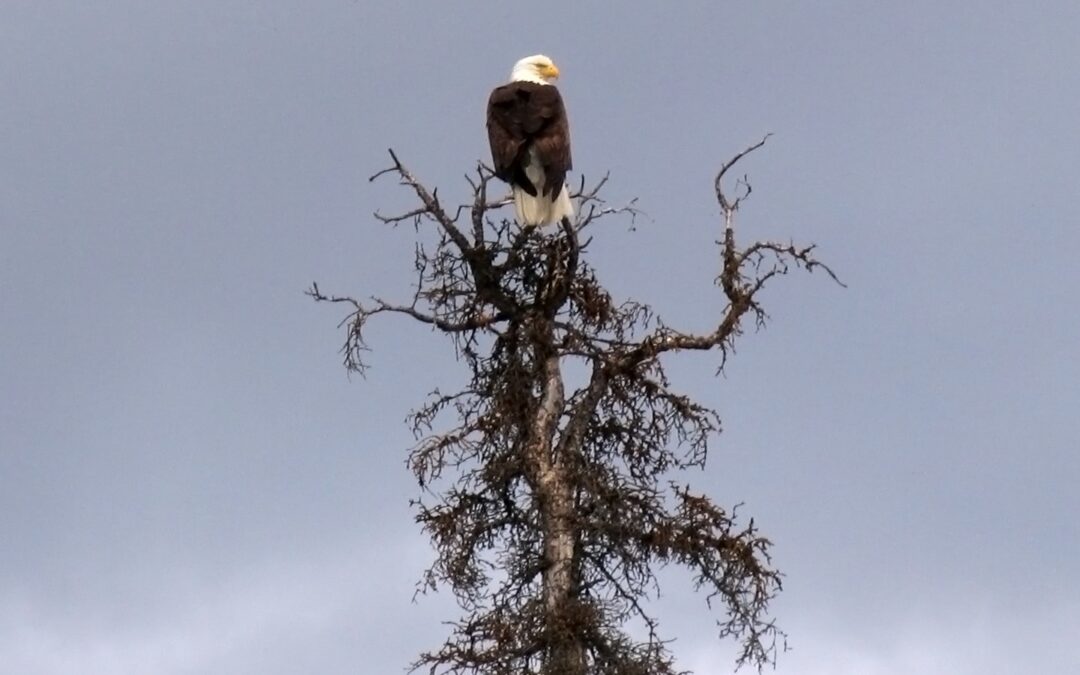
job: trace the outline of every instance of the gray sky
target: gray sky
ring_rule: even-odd
[[[712,288],[718,213],[709,185],[721,161],[769,131],[777,135],[744,165],[756,188],[739,221],[741,236],[813,241],[850,287],[844,291],[818,275],[783,278],[768,292],[769,330],[745,336],[725,378],[714,379],[709,358],[678,359],[674,369],[683,387],[719,408],[726,423],[707,471],[689,479],[725,504],[741,502],[775,543],[776,562],[789,576],[774,613],[792,637],[777,673],[874,675],[1075,672],[1080,666],[1080,491],[1080,361],[1078,160],[1080,153],[1080,3],[845,2],[542,4],[320,2],[56,3],[34,0],[0,5],[0,672],[16,674],[394,673],[439,639],[454,609],[444,596],[411,604],[413,585],[431,555],[412,523],[407,500],[416,493],[402,462],[411,438],[401,420],[427,391],[459,374],[446,347],[423,329],[389,320],[372,332],[374,371],[349,382],[339,363],[338,309],[314,305],[300,293],[313,279],[334,292],[407,293],[412,231],[380,228],[368,214],[407,204],[392,182],[367,183],[391,146],[444,196],[466,194],[462,174],[487,153],[482,113],[487,93],[521,56],[544,51],[559,63],[574,136],[575,177],[613,173],[607,196],[617,202],[636,195],[651,219],[598,232],[593,261],[615,292],[652,302],[670,323],[705,329],[719,305]],[[730,672],[731,647],[714,642],[708,616],[677,574],[667,574],[662,612],[683,664],[705,674]]]

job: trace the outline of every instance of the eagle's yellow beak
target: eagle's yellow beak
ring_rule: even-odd
[[[557,79],[560,73],[558,68],[553,64],[548,65],[541,66],[541,73],[543,77],[551,79]]]

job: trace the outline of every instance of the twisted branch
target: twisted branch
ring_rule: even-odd
[[[675,675],[674,661],[645,602],[657,591],[656,565],[675,563],[688,569],[710,608],[716,605],[720,637],[734,637],[742,643],[738,664],[764,665],[775,659],[777,637],[783,635],[768,616],[769,602],[781,588],[781,574],[773,568],[767,539],[713,502],[666,478],[671,472],[705,465],[710,441],[721,428],[718,413],[673,389],[665,373],[664,356],[677,351],[719,351],[722,367],[748,316],[762,326],[767,316],[759,298],[768,281],[793,269],[822,270],[840,284],[832,270],[815,257],[815,247],[759,241],[740,249],[735,236],[735,215],[753,191],[744,173],[729,194],[724,181],[740,160],[765,145],[768,135],[722,164],[713,185],[722,215],[717,282],[727,303],[710,332],[685,332],[662,323],[646,303],[613,300],[584,256],[591,239],[581,234],[604,218],[638,218],[636,200],[615,208],[601,198],[607,175],[588,188],[583,177],[573,193],[577,215],[550,228],[520,227],[501,213],[511,200],[490,198],[491,169],[481,163],[466,178],[472,198],[449,209],[390,150],[391,165],[370,177],[394,176],[420,203],[398,215],[374,214],[385,225],[413,222],[419,238],[414,254],[417,288],[409,303],[326,295],[313,283],[308,292],[316,301],[347,304],[345,366],[364,372],[365,328],[375,316],[394,313],[433,327],[452,341],[470,372],[469,381],[457,391],[434,394],[408,418],[418,441],[407,459],[424,495],[413,502],[417,521],[432,540],[436,555],[417,592],[449,586],[465,614],[439,649],[422,653],[414,666],[438,674]],[[589,382],[568,392],[562,368],[567,359],[586,359]],[[649,630],[646,642],[635,642],[624,631],[623,622],[636,616]],[[449,430],[434,430],[446,416],[452,419]]]

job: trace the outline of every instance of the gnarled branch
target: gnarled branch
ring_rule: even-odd
[[[435,392],[409,419],[418,440],[407,460],[424,495],[415,501],[416,519],[435,544],[435,560],[424,576],[420,591],[449,586],[465,614],[442,646],[422,654],[414,666],[435,674],[557,673],[561,675],[675,675],[674,660],[645,601],[657,590],[656,565],[673,563],[685,567],[718,614],[719,635],[741,641],[739,662],[762,666],[774,658],[779,631],[768,614],[769,603],[781,587],[781,575],[772,565],[769,540],[709,499],[669,480],[671,472],[705,465],[710,441],[721,428],[718,413],[674,389],[664,370],[664,357],[677,351],[719,351],[722,366],[749,316],[760,326],[767,316],[759,297],[768,282],[792,269],[821,270],[840,283],[831,269],[815,257],[815,247],[760,241],[738,246],[734,217],[752,191],[745,174],[729,194],[724,180],[743,158],[765,145],[768,135],[722,164],[713,184],[722,215],[717,283],[727,303],[710,332],[686,332],[663,323],[646,303],[615,300],[599,281],[585,254],[598,220],[619,216],[634,222],[640,213],[634,200],[615,208],[601,197],[608,175],[589,188],[583,178],[572,193],[578,215],[549,228],[521,227],[500,214],[511,200],[490,198],[491,169],[481,163],[466,178],[471,198],[449,209],[390,151],[392,165],[371,177],[394,176],[420,203],[399,215],[375,215],[384,224],[413,223],[419,239],[414,256],[417,286],[411,301],[360,300],[322,293],[315,283],[308,292],[316,301],[347,304],[345,364],[362,372],[367,322],[390,313],[433,327],[452,341],[469,370],[468,382],[455,392]],[[565,365],[584,359],[589,381],[568,392]],[[627,635],[622,624],[634,616],[646,624],[648,640],[639,643]],[[438,430],[440,420],[450,418],[449,429]]]

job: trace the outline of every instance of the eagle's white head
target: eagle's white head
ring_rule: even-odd
[[[515,63],[511,75],[511,81],[515,82],[524,81],[533,82],[539,84],[552,84],[559,76],[559,71],[550,58],[544,55],[534,55],[520,59]]]

